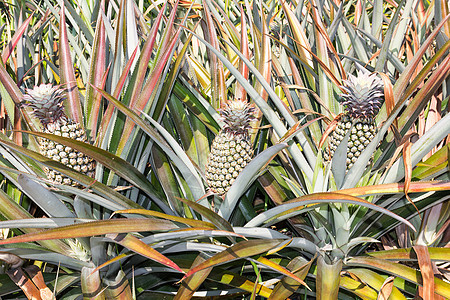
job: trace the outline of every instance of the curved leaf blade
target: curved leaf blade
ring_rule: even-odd
[[[85,237],[116,233],[123,233],[149,231],[171,230],[179,228],[175,224],[167,220],[153,219],[111,219],[109,220],[103,220],[65,226],[47,230],[40,232],[26,234],[2,240],[0,240],[0,245],[40,241],[44,240],[61,239]]]

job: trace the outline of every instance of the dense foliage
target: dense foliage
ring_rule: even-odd
[[[450,299],[449,161],[450,141],[450,30],[449,9],[447,1],[316,0],[302,1],[226,1],[40,0],[8,0],[0,2],[0,130],[0,214],[2,271],[0,275],[0,295],[5,299],[27,298],[32,299],[186,299],[204,297],[235,299],[409,299],[420,296],[425,299]],[[254,157],[236,175],[218,163],[226,162],[231,138],[244,135],[245,159],[254,152]],[[51,158],[61,150],[96,162],[95,176]],[[79,140],[52,131],[55,111],[84,133]],[[48,174],[60,174],[74,185],[56,181]],[[27,106],[24,102],[40,98],[49,102]],[[30,95],[34,89],[40,92],[53,91],[57,95]],[[238,113],[225,109],[236,106],[242,110]],[[210,188],[211,182],[228,190]],[[246,104],[229,104],[241,98]],[[226,174],[236,179],[225,183]],[[48,83],[48,88],[34,88]]]

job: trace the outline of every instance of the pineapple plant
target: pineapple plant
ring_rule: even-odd
[[[43,126],[43,132],[74,139],[84,142],[88,139],[81,124],[72,120],[65,114],[63,103],[65,99],[65,92],[57,86],[50,84],[42,84],[31,89],[27,89],[23,99],[22,104],[31,108],[35,117],[38,118]],[[79,172],[92,177],[95,170],[95,163],[92,158],[88,157],[84,153],[77,151],[72,148],[44,138],[38,138],[41,154],[49,158],[59,162]],[[44,169],[49,179],[56,183],[77,186],[76,182],[56,171],[46,168]]]
[[[251,106],[245,100],[237,99],[228,102],[220,112],[223,120],[225,124],[213,141],[208,158],[206,169],[206,177],[208,185],[213,192],[223,196],[229,189],[241,171],[250,161],[253,155],[253,151],[248,130],[250,129],[250,122],[255,121],[255,108]]]
[[[329,137],[329,145],[324,155],[325,159],[331,161],[335,151],[350,129],[349,141],[348,139],[346,166],[347,170],[351,168],[367,145],[371,142],[377,132],[377,127],[375,122],[375,118],[379,111],[384,96],[382,79],[378,77],[376,73],[371,73],[362,69],[357,76],[349,75],[349,79],[344,81],[345,85],[341,87],[345,91],[341,96],[342,98],[340,103],[345,107],[344,115],[340,115],[336,127]]]

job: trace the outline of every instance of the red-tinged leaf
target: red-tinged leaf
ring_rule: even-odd
[[[178,300],[191,299],[195,292],[208,276],[212,270],[212,268],[207,268],[200,271],[182,281],[175,297],[174,300]],[[204,262],[207,259],[200,253],[196,258],[192,264],[191,268],[193,268]]]
[[[152,55],[155,42],[158,35],[158,31],[162,18],[164,14],[167,2],[165,2],[152,26],[151,30],[146,41],[144,45],[140,56],[139,61],[137,72],[136,81],[133,87],[130,103],[130,107],[133,107],[142,91],[142,87],[144,83],[145,77],[148,67],[148,65]],[[173,24],[173,19],[176,12],[176,3],[174,8],[171,14],[170,18]],[[119,93],[116,93],[117,88],[113,96],[118,99]],[[166,26],[173,26],[170,22]],[[123,74],[128,73],[127,71]],[[123,82],[125,82],[125,77]]]
[[[7,61],[16,46],[25,33],[32,18],[34,14],[34,11],[21,25],[16,31],[6,47],[5,48],[2,53],[2,61],[5,65]]]
[[[144,109],[147,105],[155,88],[160,81],[167,62],[172,52],[173,49],[177,43],[178,39],[181,29],[179,29],[173,38],[170,44],[161,57],[158,61],[155,67],[152,71],[150,75],[148,80],[139,96],[137,101],[131,108],[135,109],[139,111],[144,111]],[[121,154],[126,145],[129,141],[132,131],[135,125],[128,118],[123,129],[122,138],[119,143],[117,153]]]
[[[66,24],[65,11],[64,6],[61,7],[60,16],[59,49],[60,69],[61,83],[66,84],[67,92],[67,104],[65,107],[68,116],[73,120],[79,123],[83,123],[83,120],[81,104],[73,63],[70,52],[70,46],[68,41]]]
[[[186,274],[184,278],[186,278],[201,270],[211,267],[217,266],[226,263],[239,259],[248,257],[260,254],[268,251],[282,243],[286,240],[273,239],[271,240],[253,240],[240,242],[230,247],[208,259],[202,263],[193,268]]]
[[[102,14],[99,12],[97,19],[97,23],[90,65],[89,74],[89,80],[92,85],[102,88],[104,87],[106,78],[106,32]],[[91,136],[96,136],[98,124],[98,118],[101,106],[101,95],[97,92],[88,84],[86,88],[85,113],[87,127],[91,132]],[[102,0],[100,6],[101,11],[105,9],[105,0]]]
[[[265,266],[277,271],[278,272],[298,282],[309,290],[311,290],[305,282],[290,271],[276,263],[264,257],[260,257],[256,260],[260,263]]]
[[[441,87],[443,82],[447,79],[450,71],[450,56],[447,56],[440,65],[437,66],[436,70],[432,72],[430,76],[411,101],[410,101],[400,117],[398,122],[399,126],[399,131],[410,127],[417,118],[422,110],[426,106],[430,99],[434,97]]]
[[[394,183],[392,184],[385,184],[368,186],[346,189],[339,190],[339,192],[347,195],[358,196],[363,196],[381,194],[393,194],[400,193],[404,192],[405,187],[405,183]],[[450,181],[430,181],[428,182],[411,182],[408,190],[410,194],[411,193],[425,192],[434,191],[441,191],[450,190]]]
[[[250,59],[249,41],[248,40],[246,18],[242,6],[240,7],[241,13],[241,28],[240,49],[241,53],[248,59]],[[247,95],[246,91],[241,84],[237,83],[235,91],[235,99],[247,99]],[[243,77],[248,79],[249,75],[249,69],[247,65],[241,60],[239,62],[239,71],[243,76]]]
[[[409,83],[412,76],[416,70],[418,65],[421,61],[423,56],[432,42],[433,42],[436,36],[440,31],[441,27],[445,25],[450,15],[449,13],[441,22],[432,32],[422,44],[420,48],[416,53],[413,60],[409,62],[407,66],[400,76],[395,85],[393,91],[394,99],[400,99],[405,90]],[[403,105],[403,103],[397,103],[397,105]],[[408,97],[405,97],[404,100],[405,102]]]
[[[132,66],[136,55],[139,48],[136,47],[125,67],[120,77],[116,87],[113,93],[114,98],[118,99],[127,79]],[[96,144],[100,144],[103,141],[107,131],[107,128],[110,122],[113,115],[114,109],[114,105],[109,103],[106,110],[102,117],[102,120],[99,127],[99,134],[97,135]],[[97,88],[101,88],[96,86],[95,86]]]
[[[435,288],[434,283],[434,274],[430,254],[428,251],[428,246],[417,245],[412,247],[416,253],[418,260],[420,270],[423,280],[423,292],[422,299],[434,299],[434,292]]]
[[[311,47],[299,21],[295,14],[288,5],[287,1],[282,1],[283,10],[286,15],[286,17],[290,24],[290,28],[293,32],[293,36],[299,46],[298,50],[303,61],[305,61],[308,66],[313,67],[313,64],[311,54]],[[313,82],[311,74],[307,74],[311,83]]]
[[[260,41],[260,50],[259,57],[258,61],[254,61],[258,70],[265,80],[267,82],[271,82],[272,64],[272,54],[270,41],[269,34],[269,30],[267,26],[266,17],[264,13],[260,14],[261,19],[261,23],[262,29]],[[263,99],[267,102],[268,98],[268,93],[261,84],[257,81],[255,85],[255,90],[260,94]],[[262,114],[262,113],[260,110],[258,113],[259,120]]]
[[[336,63],[340,73],[339,75],[344,79],[347,79],[346,72],[341,62],[340,56],[337,52],[321,20],[321,17],[317,6],[315,4],[313,9],[314,11],[315,12],[310,15],[312,16],[314,21],[315,27],[320,35],[321,39],[326,42],[326,48],[328,52],[333,54],[334,56],[333,58],[329,59],[330,63],[332,62]]]
[[[226,87],[224,71],[223,65],[216,55],[212,55],[208,50],[208,57],[210,62],[211,86],[212,96],[211,103],[214,108],[217,109],[221,108],[224,105],[227,98],[226,95]],[[205,38],[216,50],[220,51],[220,45],[218,39],[218,35],[216,31],[216,27],[214,21],[207,3],[205,0],[202,0],[203,7],[204,11],[204,19],[207,25],[207,29],[206,31]]]
[[[6,272],[6,273],[15,284],[22,289],[22,290],[27,298],[28,299],[34,299],[39,300],[41,299],[39,290],[33,283],[25,274],[25,272],[20,268],[18,269],[11,269],[7,271]]]
[[[22,92],[20,90],[17,86],[17,85],[12,79],[5,68],[3,64],[0,64],[0,81],[3,85],[10,96],[16,105],[19,105],[22,100],[23,96]]]
[[[195,202],[190,201],[186,199],[179,198],[177,199],[181,201],[190,207],[195,211],[200,214],[207,219],[212,223],[219,229],[227,231],[234,232],[233,228],[229,222],[213,211]]]
[[[112,219],[108,220],[102,220],[66,226],[50,229],[35,233],[25,234],[2,240],[0,240],[0,245],[19,243],[32,242],[44,240],[73,238],[84,237],[88,237],[107,234],[118,233],[140,232],[147,231],[160,231],[178,229],[176,225],[170,221],[157,219]]]
[[[180,217],[169,215],[159,212],[150,210],[140,209],[127,209],[129,210],[125,210],[115,211],[114,214],[137,214],[156,217],[165,219],[185,224],[193,227],[214,229],[217,227],[211,223],[199,220],[191,219]]]
[[[171,260],[151,247],[140,240],[134,236],[130,234],[107,234],[106,237],[110,238],[115,242],[130,250],[150,259],[170,268],[174,269],[182,273],[184,273],[177,264],[176,264]]]

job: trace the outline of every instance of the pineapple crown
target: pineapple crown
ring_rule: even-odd
[[[26,89],[26,93],[23,98],[22,105],[28,106],[33,109],[33,115],[39,119],[43,125],[45,127],[58,121],[59,120],[67,118],[64,112],[63,102],[65,98],[64,90],[59,88],[59,86],[54,86],[51,84],[40,84],[42,85],[32,87],[34,89]]]
[[[383,83],[380,77],[378,77],[376,73],[371,73],[363,69],[358,72],[357,76],[349,75],[348,80],[344,80],[345,86],[340,86],[345,92],[342,96],[341,104],[345,106],[345,109],[348,115],[353,118],[374,118],[379,112],[384,95],[384,90]]]
[[[225,123],[223,130],[230,133],[239,134],[248,134],[248,129],[252,128],[249,123],[257,119],[254,115],[256,108],[248,104],[248,102],[240,99],[236,100],[232,100],[226,103],[223,109],[220,110],[222,119]]]

